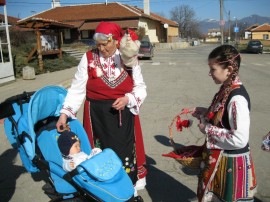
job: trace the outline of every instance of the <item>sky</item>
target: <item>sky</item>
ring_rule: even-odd
[[[200,21],[200,20],[211,19],[220,20],[220,0],[150,0],[150,11],[157,14],[161,15],[167,18],[170,18],[170,12],[176,7],[183,5],[187,5],[194,10],[195,14],[195,18]],[[256,14],[265,17],[270,17],[270,0],[223,0],[224,4],[223,15],[223,19],[226,21],[230,19],[240,19]],[[47,10],[51,8],[51,0],[6,0],[6,5],[7,15],[19,18],[23,18],[28,17],[34,14]],[[61,6],[75,5],[80,4],[105,3],[106,0],[60,0]],[[116,1],[121,3],[139,7],[143,9],[143,0],[116,0],[112,1],[108,0],[107,1],[108,3]],[[3,8],[1,8],[0,13],[4,13]]]

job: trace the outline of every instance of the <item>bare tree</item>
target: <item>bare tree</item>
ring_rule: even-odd
[[[199,26],[198,22],[195,18],[195,13],[193,9],[190,6],[186,5],[182,5],[172,9],[170,12],[171,20],[176,21],[179,25],[179,32],[182,38],[187,38],[191,37],[191,38],[200,36]]]

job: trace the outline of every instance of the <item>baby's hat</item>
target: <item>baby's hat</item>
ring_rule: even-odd
[[[79,140],[76,134],[70,131],[66,131],[68,130],[61,132],[61,134],[58,139],[58,146],[62,154],[63,155],[68,156],[70,151],[70,149],[74,143],[78,141]]]

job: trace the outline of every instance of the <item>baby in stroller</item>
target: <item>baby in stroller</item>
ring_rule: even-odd
[[[63,135],[59,134],[55,126],[62,104],[67,92],[63,87],[57,86],[47,86],[31,94],[27,93],[10,97],[0,104],[0,123],[4,123],[5,133],[12,147],[18,151],[24,166],[29,173],[36,173],[44,170],[49,179],[49,183],[52,187],[53,191],[48,192],[44,190],[47,195],[54,201],[64,201],[80,199],[89,201],[110,202],[120,202],[133,201],[134,189],[132,182],[123,168],[122,162],[113,150],[108,148],[97,152],[95,148],[91,148],[87,135],[82,125],[77,119],[69,120],[67,124],[70,126],[70,131],[80,139],[80,149],[88,155],[92,154],[91,158],[73,166],[71,171],[67,171],[63,169],[63,158],[58,145],[59,137]],[[70,153],[71,144],[65,149]]]
[[[97,154],[103,151],[99,148],[93,148],[91,151],[90,155],[87,155],[85,152],[81,151],[81,146],[80,141],[77,135],[69,130],[64,130],[61,134],[58,139],[58,146],[61,152],[63,159],[63,169],[67,171],[70,171],[76,168],[79,164]]]

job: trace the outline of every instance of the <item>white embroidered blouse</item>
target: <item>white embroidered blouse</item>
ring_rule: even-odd
[[[77,68],[77,71],[72,81],[71,87],[68,89],[68,93],[63,104],[63,107],[60,112],[65,114],[69,117],[76,118],[76,114],[78,111],[86,96],[86,86],[88,78],[88,62],[86,52],[82,58]],[[132,92],[124,94],[130,99],[127,106],[134,115],[139,114],[139,110],[141,105],[145,99],[147,95],[146,90],[146,85],[145,85],[139,64],[132,67],[133,80],[134,84]],[[119,50],[117,49],[114,55],[107,59],[103,58],[101,54],[99,55],[101,64],[103,69],[103,73],[106,73],[108,77],[112,80],[116,79],[120,75],[123,70],[123,65],[121,59]],[[114,61],[114,65],[111,65],[113,59]]]
[[[236,95],[231,98],[228,104],[227,109],[229,122],[231,129],[221,128],[214,126],[209,123],[207,124],[205,129],[206,133],[206,145],[208,149],[216,149],[233,150],[243,148],[246,146],[249,140],[250,118],[250,112],[248,106],[248,101],[241,95]]]

